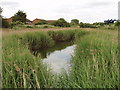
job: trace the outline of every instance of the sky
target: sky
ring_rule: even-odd
[[[1,14],[5,17],[3,18],[8,18],[12,16],[19,10],[24,10],[22,11],[26,12],[27,16],[28,19],[33,20],[36,18],[48,20],[56,20],[60,18],[63,18],[69,22],[73,19],[79,19],[80,22],[90,23],[97,22],[103,22],[104,20],[111,19],[117,19],[118,17],[118,4],[119,0],[0,0],[0,7],[4,8],[3,9],[3,13]]]

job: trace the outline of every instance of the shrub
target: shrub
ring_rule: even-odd
[[[48,28],[48,26],[43,26],[43,28]]]
[[[26,28],[34,28],[31,26],[26,26]]]
[[[78,25],[82,28],[96,28],[96,26],[92,24],[88,23],[82,23],[82,22]]]
[[[120,26],[120,22],[115,22],[115,26]]]
[[[62,18],[59,19],[53,23],[54,26],[63,27],[70,27],[70,24],[67,22]]]
[[[11,22],[10,25],[11,28],[21,25],[23,25],[25,24],[19,21],[15,21],[17,22]]]
[[[0,19],[2,20],[2,27],[5,28],[9,28],[10,26],[10,24],[6,21],[4,19]],[[1,22],[1,21],[0,20],[0,22]]]
[[[72,19],[70,24],[72,25],[70,26],[75,26],[79,25],[79,20],[77,19]]]
[[[36,25],[40,25],[47,24],[45,20],[42,20],[36,23],[34,24]]]

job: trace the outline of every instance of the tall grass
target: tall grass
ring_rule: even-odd
[[[116,31],[96,31],[92,32],[77,30],[70,30],[66,31],[60,31],[38,32],[33,32],[22,34],[8,35],[3,37],[3,57],[2,55],[3,61],[2,60],[3,66],[3,87],[6,88],[32,88],[30,87],[39,88],[70,88],[68,87],[75,88],[118,88],[119,86],[119,69],[118,54],[118,50],[117,35]],[[53,75],[48,69],[46,65],[42,63],[42,60],[40,60],[41,56],[39,55],[35,57],[29,50],[31,47],[36,48],[48,48],[54,46],[54,42],[61,42],[68,41],[70,40],[75,40],[77,44],[77,46],[75,52],[75,56],[72,58],[71,63],[71,69],[69,73],[69,74],[64,73],[58,76]]]
[[[81,37],[77,43],[76,53],[74,54],[77,56],[73,57],[73,58],[71,62],[72,64],[72,69],[70,75],[70,81],[67,82],[70,83],[70,86],[76,88],[74,87],[89,88],[118,88],[119,86],[119,65],[120,65],[118,57],[119,53],[118,49],[117,34],[118,33],[114,34],[116,32],[107,31],[109,32],[100,31],[102,32],[92,32],[88,35]]]
[[[29,39],[26,36],[16,35],[7,36],[3,37],[3,69],[3,87],[6,88],[13,88],[11,87],[18,88],[26,88],[35,87],[33,88],[48,87],[48,88],[50,87],[52,83],[50,82],[53,80],[50,80],[52,77],[47,69],[48,68],[44,65],[43,64],[41,60],[40,61],[40,56],[36,57],[31,54],[28,45],[22,42],[27,42],[31,44],[31,42],[35,40],[35,39],[39,41],[41,40],[41,37],[39,36],[34,37],[34,33],[33,36],[29,37],[29,35],[33,35],[31,34],[26,34],[29,38],[30,41],[26,41]],[[42,37],[43,42],[45,41],[43,40],[48,40],[51,38],[47,38],[43,33],[38,33],[43,36]],[[23,41],[21,40],[22,38],[23,40]],[[50,41],[47,42],[50,43]],[[31,37],[33,38],[32,40]],[[23,38],[24,36],[24,40]],[[40,38],[37,38],[38,37]]]
[[[44,66],[41,59],[40,61],[40,55],[39,55],[36,57],[30,53],[31,46],[33,48],[46,48],[54,46],[54,42],[55,42],[49,35],[47,32],[28,32],[30,33],[21,34],[17,34],[5,36],[3,38],[3,57],[2,55],[3,63],[3,82],[3,87],[6,88],[13,88],[11,87],[18,88],[23,88],[21,87],[28,88],[33,87],[42,88],[44,87],[49,88],[53,86],[54,86],[55,82],[53,80],[53,76],[49,71],[45,65]]]

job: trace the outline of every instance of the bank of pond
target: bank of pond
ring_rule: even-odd
[[[91,31],[91,32],[78,29],[74,30],[56,31],[52,31],[42,32],[44,31],[29,32],[17,34],[13,34],[5,36],[3,36],[3,42],[2,49],[3,47],[2,63],[3,63],[2,67],[3,71],[2,76],[2,83],[4,88],[59,88],[118,88],[119,86],[119,61],[118,54],[119,54],[117,38],[118,38],[116,31],[100,31],[102,30]]]

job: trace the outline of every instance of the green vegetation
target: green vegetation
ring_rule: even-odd
[[[35,25],[40,25],[47,24],[46,20],[42,20],[39,22],[35,23]]]
[[[10,28],[16,28],[21,27],[25,24],[19,21],[15,21],[17,22],[11,22],[9,25]]]
[[[66,22],[64,18],[61,18],[59,19],[53,23],[52,24],[52,25],[60,27],[70,27],[70,25],[67,21]]]
[[[96,28],[96,25],[95,25],[88,23],[82,23],[82,22],[79,24],[81,28]]]
[[[20,10],[12,17],[13,22],[20,21],[18,22],[26,23],[26,17],[27,17],[26,13]]]
[[[79,26],[79,20],[77,19],[72,19],[70,25],[73,26]]]
[[[120,26],[120,22],[115,22],[115,26]]]
[[[49,87],[54,86],[55,83],[54,82],[52,77],[54,77],[50,73],[45,65],[43,65],[42,61],[40,59],[40,55],[37,57],[33,56],[32,53],[30,53],[31,46],[35,46],[31,48],[46,48],[50,47],[54,45],[54,42],[52,38],[45,32],[32,32],[23,34],[16,35],[4,36],[3,39],[3,63],[2,61],[3,65],[3,87],[6,88],[10,88],[15,87],[13,88],[20,87],[25,87],[23,88],[30,87],[28,88],[33,87]]]
[[[59,31],[37,32],[32,32],[21,34],[17,34],[5,36],[3,36],[3,62],[2,60],[3,66],[3,87],[6,88],[11,87],[32,88],[30,87],[39,88],[70,88],[118,88],[119,86],[119,67],[118,52],[119,54],[118,47],[117,38],[118,38],[116,29],[112,31],[108,30],[104,30],[100,31],[99,30],[88,32],[90,31],[76,30],[69,30],[67,31]],[[71,63],[71,70],[69,73],[69,75],[64,72],[61,75],[57,76],[52,74],[45,64],[42,63],[42,59],[40,61],[41,55],[36,56],[36,57],[30,53],[30,51],[31,47],[36,48],[47,48],[52,47],[54,46],[54,42],[62,42],[69,41],[74,39],[77,45],[75,52],[75,56],[72,58]]]
[[[2,22],[2,28],[9,28],[10,26],[10,24],[0,17],[0,22]]]
[[[119,53],[117,39],[117,32],[113,32],[107,31],[109,32],[102,31],[104,32],[92,32],[88,35],[81,37],[79,41],[77,43],[76,53],[74,54],[77,56],[73,57],[71,64],[72,63],[73,63],[72,70],[70,74],[70,81],[67,82],[70,82],[71,87],[91,88],[118,88],[119,86],[119,61],[118,57]]]

